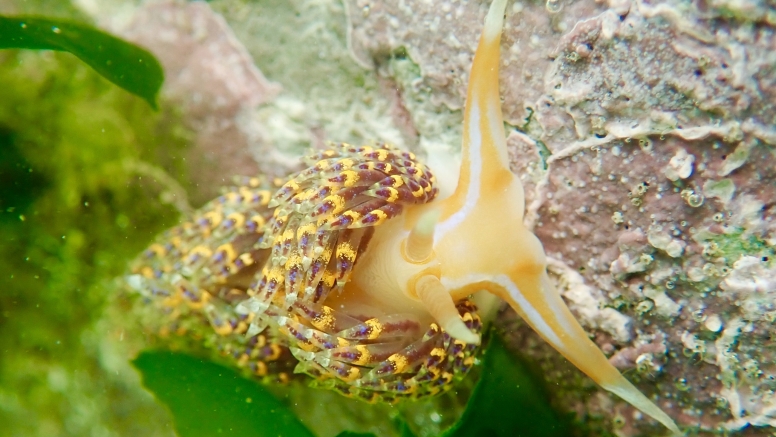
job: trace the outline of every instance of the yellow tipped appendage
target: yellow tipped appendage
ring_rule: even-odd
[[[421,301],[428,311],[441,327],[451,336],[466,343],[475,344],[480,344],[480,337],[468,329],[460,317],[453,300],[451,296],[437,277],[431,275],[427,275],[418,279],[416,283],[416,292]]]

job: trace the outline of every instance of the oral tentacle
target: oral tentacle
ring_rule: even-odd
[[[602,387],[618,396],[662,424],[671,431],[673,435],[678,436],[684,435],[672,419],[663,411],[658,407],[622,375],[618,373],[616,380],[606,384],[601,384]]]
[[[584,373],[605,389],[612,392],[664,425],[676,434],[682,435],[674,421],[642,393],[619,372],[590,338],[567,307],[543,269],[532,275],[522,271],[511,275],[503,290],[499,294],[549,343]]]
[[[436,276],[430,275],[426,275],[418,279],[415,285],[417,295],[428,311],[441,327],[452,337],[469,344],[480,344],[480,337],[469,329],[460,317],[459,313],[451,296],[444,286]]]

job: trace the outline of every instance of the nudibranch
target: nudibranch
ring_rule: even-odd
[[[306,157],[307,169],[278,182],[248,177],[197,212],[191,220],[164,233],[133,265],[127,283],[139,295],[150,325],[158,334],[187,336],[219,352],[247,371],[268,379],[287,379],[289,370],[314,376],[313,385],[331,388],[365,400],[390,400],[436,394],[467,373],[479,348],[482,325],[473,296],[487,292],[507,302],[539,335],[596,382],[679,434],[674,422],[615,369],[575,319],[548,278],[542,244],[523,223],[524,193],[520,179],[510,172],[499,91],[500,44],[506,0],[495,0],[488,12],[471,71],[465,108],[461,164],[457,185],[447,198],[438,197],[439,184],[429,168],[411,154],[383,144],[359,147],[335,143]]]

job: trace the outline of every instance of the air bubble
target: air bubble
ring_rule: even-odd
[[[679,378],[678,380],[677,378],[675,385],[678,390],[683,391],[687,391],[691,389],[691,385],[689,383],[686,378]]]
[[[547,0],[546,3],[546,8],[549,13],[554,14],[560,12],[563,6],[563,5],[560,0]]]

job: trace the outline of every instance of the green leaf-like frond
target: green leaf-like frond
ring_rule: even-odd
[[[65,21],[34,17],[8,17],[0,16],[0,49],[26,49],[67,51],[78,57],[104,77],[120,87],[146,100],[153,108],[157,108],[157,96],[164,79],[163,69],[154,56],[144,49],[89,26]]]
[[[173,352],[151,351],[141,353],[133,364],[141,373],[144,386],[156,395],[158,400],[168,407],[174,418],[178,435],[182,437],[209,437],[219,435],[230,435],[242,437],[313,437],[312,433],[279,401],[262,386],[244,378],[234,371],[223,366],[187,355]]]

